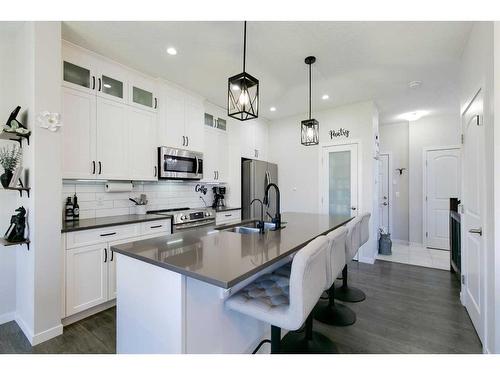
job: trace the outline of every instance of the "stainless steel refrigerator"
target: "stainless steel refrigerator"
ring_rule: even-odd
[[[255,198],[263,200],[266,186],[270,183],[274,183],[278,185],[278,167],[276,164],[255,160],[244,160],[242,163],[242,219],[260,218],[260,204],[254,203],[250,208],[250,202]],[[264,220],[270,220],[268,215],[266,219],[266,211],[273,217],[275,216],[276,204],[275,190],[271,189],[269,193],[269,204],[264,207]]]

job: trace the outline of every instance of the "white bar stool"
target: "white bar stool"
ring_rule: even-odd
[[[326,274],[325,264],[329,243],[325,236],[320,236],[298,251],[292,262],[290,277],[283,276],[277,273],[263,275],[237,293],[226,300],[226,307],[230,309],[271,324],[271,353],[333,353],[337,351],[335,345],[325,336],[312,330],[312,310],[319,299],[326,285]],[[292,331],[297,330],[306,322],[305,333],[288,332],[281,340],[281,328]]]
[[[369,240],[369,222],[371,214],[367,212],[357,217],[347,224],[348,232],[348,238],[346,242],[346,265],[342,273],[342,285],[335,288],[335,298],[345,302],[360,302],[366,299],[366,295],[362,290],[348,285],[348,265],[352,260],[352,259],[358,252],[361,246]]]
[[[348,307],[341,304],[335,303],[335,288],[334,283],[337,277],[342,271],[346,263],[346,242],[348,231],[344,226],[328,233],[327,237],[330,243],[330,248],[327,253],[326,266],[328,293],[328,305],[321,302],[317,304],[314,310],[314,318],[319,321],[325,324],[337,326],[346,326],[354,324],[356,320],[356,314]]]

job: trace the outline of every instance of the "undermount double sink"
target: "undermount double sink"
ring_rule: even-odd
[[[253,221],[245,223],[241,223],[231,226],[223,227],[218,230],[229,231],[234,233],[245,234],[260,234],[259,221],[255,220],[257,221]],[[264,222],[264,232],[271,230],[275,230],[275,224],[271,222]],[[284,227],[280,228],[281,229]]]

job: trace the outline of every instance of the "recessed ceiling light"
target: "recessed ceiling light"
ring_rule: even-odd
[[[328,100],[329,99],[329,95],[328,94],[324,94],[322,97],[322,100]]]
[[[418,120],[424,116],[429,114],[429,112],[428,111],[420,110],[421,111],[416,111],[405,113],[399,116],[400,119],[408,121],[416,121]]]
[[[170,55],[177,55],[177,51],[174,47],[170,47],[168,48],[167,49],[167,53]]]
[[[276,107],[270,107],[270,111],[272,112],[276,111]]]
[[[420,86],[421,86],[422,82],[423,81],[417,80],[412,81],[408,82],[408,87],[411,88],[416,88]]]

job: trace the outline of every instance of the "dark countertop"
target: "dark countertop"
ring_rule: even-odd
[[[351,218],[347,216],[331,216],[318,214],[296,213],[282,213],[283,228],[277,231],[269,231],[264,234],[242,234],[216,229],[229,227],[234,225],[209,226],[185,231],[166,236],[119,245],[111,246],[113,251],[224,288],[229,288],[255,274],[296,251],[318,236],[322,235],[347,223]]]
[[[142,215],[133,214],[129,215],[112,216],[99,218],[80,219],[79,221],[71,222],[63,222],[63,227],[61,231],[62,233],[85,230],[107,227],[111,226],[131,224],[152,221],[167,219],[172,219],[172,215],[164,215],[146,214]]]
[[[239,210],[242,208],[240,207],[230,207],[226,206],[221,208],[216,208],[215,211],[218,212],[223,212],[228,211]]]

